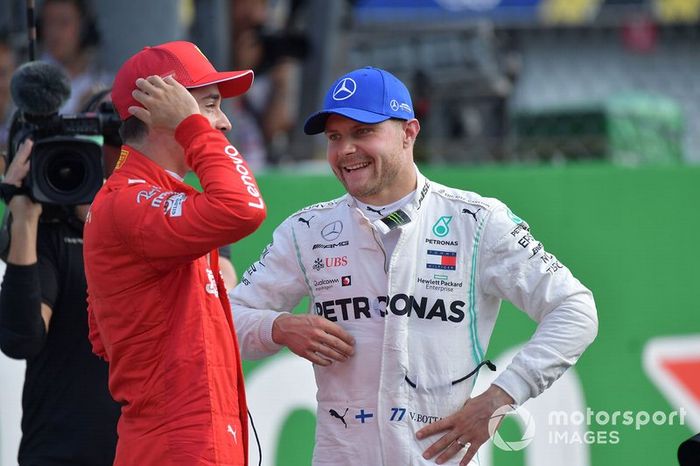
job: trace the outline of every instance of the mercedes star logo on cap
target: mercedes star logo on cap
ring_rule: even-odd
[[[357,86],[355,81],[351,78],[348,77],[343,79],[338,83],[333,91],[332,96],[334,100],[338,101],[347,99],[353,95],[354,95]]]

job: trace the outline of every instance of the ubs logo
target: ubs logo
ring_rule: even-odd
[[[336,86],[333,91],[332,96],[334,100],[339,101],[345,100],[351,97],[356,91],[357,86],[355,81],[351,78],[348,77],[341,80]]]
[[[343,223],[340,221],[335,221],[328,224],[322,229],[321,234],[324,240],[330,242],[335,240],[339,237],[343,230]]]

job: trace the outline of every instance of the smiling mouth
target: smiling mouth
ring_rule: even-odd
[[[359,162],[361,163],[357,163],[343,167],[343,169],[346,173],[350,173],[357,170],[364,168],[370,165],[370,162]]]

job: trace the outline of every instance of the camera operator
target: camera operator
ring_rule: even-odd
[[[0,292],[0,348],[9,357],[26,360],[26,371],[22,401],[22,438],[19,449],[18,462],[20,466],[80,464],[99,466],[112,465],[117,441],[116,428],[120,407],[108,393],[108,365],[93,354],[87,337],[88,333],[85,272],[83,267],[82,230],[89,205],[69,206],[44,205],[35,202],[21,190],[11,196],[12,189],[3,189],[6,204],[11,214],[10,241],[6,271]],[[4,187],[20,188],[29,172],[33,142],[28,138],[19,147],[8,168],[3,181]],[[102,92],[101,99],[108,99],[108,93]],[[93,99],[94,105],[100,104],[99,99]]]

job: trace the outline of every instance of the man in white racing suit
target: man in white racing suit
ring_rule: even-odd
[[[413,145],[420,129],[407,88],[389,72],[367,67],[342,76],[328,89],[323,110],[312,115],[305,123],[306,134],[326,133],[328,163],[349,193],[338,199],[310,206],[290,216],[275,230],[272,242],[248,270],[230,297],[243,358],[270,356],[284,346],[313,363],[318,389],[317,425],[313,464],[317,466],[478,464],[477,450],[488,438],[488,419],[501,406],[521,404],[544,391],[572,365],[597,335],[597,316],[592,294],[531,234],[529,226],[498,200],[443,186],[425,178],[413,164]],[[479,368],[485,364],[488,344],[503,298],[510,301],[539,323],[535,334],[483,394],[470,398]],[[310,298],[309,314],[295,315],[289,313],[305,295]]]

